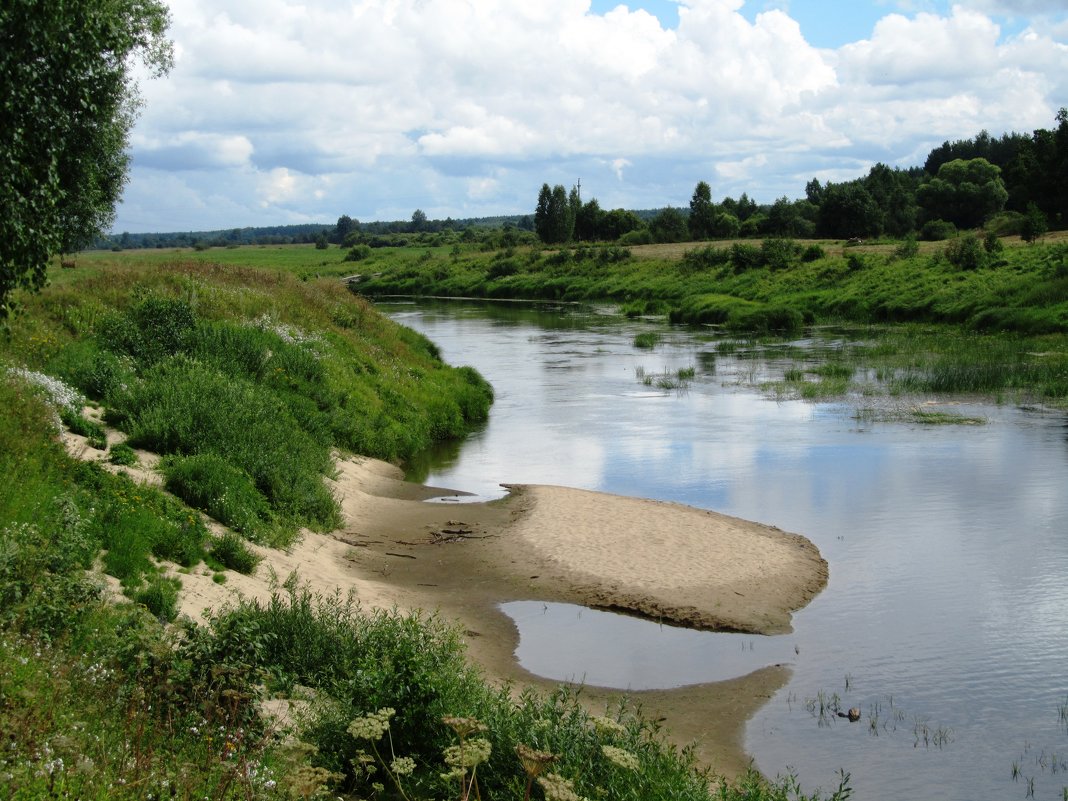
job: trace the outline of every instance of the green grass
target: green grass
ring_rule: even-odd
[[[211,556],[218,562],[225,567],[243,574],[252,574],[262,559],[250,549],[245,541],[238,535],[232,531],[228,531],[214,541],[211,548]]]
[[[1039,343],[1049,362],[1003,373],[1005,362],[991,374],[983,367],[921,366],[901,373],[913,388],[901,391],[976,392],[995,396],[1005,388],[1025,387],[1034,395],[1055,401],[1068,397],[1064,367],[1068,346],[1068,244],[1058,241],[1027,247],[1011,241],[1000,251],[987,254],[978,268],[965,270],[946,255],[947,243],[920,243],[915,247],[892,243],[846,248],[840,243],[821,242],[822,254],[814,248],[771,240],[766,244],[728,243],[670,248],[635,248],[630,259],[604,264],[588,248],[560,251],[516,250],[515,258],[523,267],[507,275],[491,275],[495,253],[466,252],[454,260],[428,263],[402,251],[378,253],[376,269],[357,285],[371,297],[381,293],[616,302],[625,314],[668,313],[672,322],[716,327],[750,335],[794,335],[804,327],[815,323],[932,324],[938,328],[931,337],[957,338],[962,331],[990,341],[1006,336]],[[948,353],[946,361],[966,365],[965,354]],[[977,351],[976,360],[990,360]]]
[[[654,332],[643,332],[635,335],[633,342],[634,347],[641,349],[653,349],[661,340],[661,334]]]

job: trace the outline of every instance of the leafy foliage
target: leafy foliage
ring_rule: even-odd
[[[86,0],[58,3],[35,0],[11,0],[0,7],[0,160],[6,178],[0,184],[0,252],[0,321],[9,315],[12,292],[19,287],[37,291],[44,283],[47,261],[56,252],[69,252],[89,244],[94,236],[110,224],[125,178],[128,161],[125,149],[137,104],[130,73],[135,55],[159,75],[171,65],[170,43],[163,37],[168,21],[166,6],[156,0],[119,0],[107,3]]]

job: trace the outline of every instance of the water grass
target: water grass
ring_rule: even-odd
[[[653,332],[642,332],[634,336],[633,344],[635,348],[651,350],[656,347],[660,342],[662,337],[659,333]]]

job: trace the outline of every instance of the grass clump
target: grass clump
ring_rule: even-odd
[[[132,447],[125,443],[117,443],[110,448],[108,456],[108,461],[113,464],[123,466],[133,466],[137,464],[138,460],[137,454]]]
[[[206,452],[190,456],[174,456],[166,458],[161,464],[166,488],[191,506],[204,512],[230,528],[255,540],[268,541],[274,525],[273,514],[267,499],[257,488],[255,483],[247,473],[216,453]]]
[[[177,609],[178,595],[181,585],[180,579],[155,575],[148,579],[144,587],[136,590],[132,593],[132,600],[136,603],[144,605],[149,612],[162,622],[172,622],[177,616]]]
[[[661,334],[654,332],[643,332],[635,335],[633,342],[634,347],[641,349],[654,349],[661,340]]]
[[[214,541],[211,550],[211,556],[226,568],[248,575],[254,573],[262,558],[251,550],[246,542],[238,535],[232,531],[228,531]]]

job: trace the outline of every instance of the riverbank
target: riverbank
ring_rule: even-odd
[[[209,575],[183,575],[182,612],[195,618],[237,596],[265,598],[271,593],[271,577],[282,582],[294,569],[311,590],[328,595],[349,588],[364,607],[434,610],[463,628],[470,656],[492,681],[551,688],[558,684],[523,671],[513,656],[519,638],[513,622],[497,608],[501,602],[522,599],[570,602],[637,613],[684,625],[765,633],[789,631],[790,612],[805,605],[826,583],[826,564],[806,539],[771,528],[683,506],[549,486],[516,486],[504,500],[488,503],[425,503],[426,498],[457,495],[448,491],[406,483],[398,469],[377,460],[356,458],[341,460],[331,488],[341,503],[344,525],[330,536],[308,533],[288,552],[260,549],[264,561],[254,576],[229,575],[226,585],[216,584]],[[789,677],[788,667],[771,666],[735,680],[664,690],[627,693],[651,716],[662,719],[669,736],[680,745],[696,744],[699,759],[719,774],[738,777],[750,763],[741,745],[745,722]],[[585,686],[581,695],[592,709],[602,712],[622,692]]]

